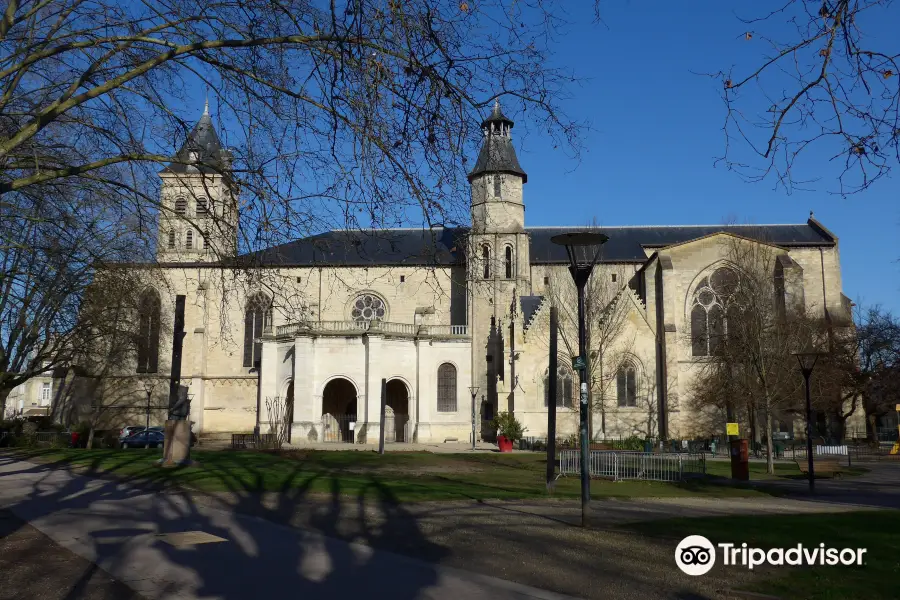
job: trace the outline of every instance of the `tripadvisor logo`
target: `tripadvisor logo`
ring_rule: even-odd
[[[863,548],[833,548],[821,543],[816,547],[806,547],[801,544],[787,548],[773,548],[768,550],[748,546],[748,544],[720,543],[716,545],[703,536],[692,535],[683,539],[675,549],[675,564],[686,574],[696,576],[705,574],[711,570],[716,562],[717,552],[721,556],[723,566],[741,566],[751,570],[755,567],[764,565],[779,566],[838,566],[860,566],[864,564],[863,557],[867,550]]]

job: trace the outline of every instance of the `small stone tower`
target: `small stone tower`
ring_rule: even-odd
[[[162,180],[158,227],[157,261],[162,262],[198,262],[215,260],[236,255],[237,249],[237,198],[236,187],[230,176],[231,155],[221,144],[210,117],[207,102],[203,114],[170,164],[159,173]]]
[[[484,417],[510,408],[506,400],[509,381],[500,380],[501,376],[508,375],[508,343],[504,342],[510,318],[510,306],[518,304],[517,295],[527,295],[530,287],[529,241],[525,231],[525,209],[523,201],[523,184],[527,182],[527,175],[519,164],[510,134],[515,123],[504,115],[498,100],[489,116],[482,124],[484,139],[476,164],[468,176],[472,193],[471,208],[472,228],[469,235],[467,261],[471,308],[471,328],[473,339],[473,375],[475,384],[479,385],[489,406]]]

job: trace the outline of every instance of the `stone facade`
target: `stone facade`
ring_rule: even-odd
[[[551,287],[570,280],[564,249],[549,244],[549,238],[567,228],[527,228],[523,189],[528,177],[519,165],[511,141],[512,122],[496,108],[484,124],[485,144],[471,175],[472,228],[381,231],[361,240],[346,232],[333,232],[246,257],[239,272],[212,260],[235,247],[235,191],[219,171],[179,168],[162,172],[165,212],[160,216],[159,257],[163,275],[155,287],[167,315],[179,294],[186,297],[182,384],[188,387],[195,433],[266,431],[270,400],[281,397],[290,408],[287,413],[291,441],[322,441],[331,436],[371,443],[379,438],[382,380],[386,381],[390,439],[401,441],[469,441],[475,419],[476,437],[490,439],[489,417],[510,409],[527,428],[526,435],[546,436],[546,385]],[[610,238],[593,276],[605,282],[620,325],[599,354],[597,381],[606,381],[594,391],[593,436],[664,435],[675,438],[694,434],[691,416],[683,408],[697,370],[689,339],[691,300],[699,282],[723,262],[734,239],[777,247],[779,279],[787,305],[801,304],[839,320],[848,318],[848,299],[842,294],[838,239],[813,218],[799,225],[603,228]],[[561,372],[573,379],[558,410],[558,434],[563,437],[577,431],[577,389],[568,349],[559,342]],[[200,121],[197,145],[209,156],[226,157],[211,126]],[[162,331],[156,377],[167,374],[172,335]],[[187,229],[210,240],[202,247],[184,248]],[[206,219],[226,224],[209,234]],[[378,244],[389,239],[390,252]]]

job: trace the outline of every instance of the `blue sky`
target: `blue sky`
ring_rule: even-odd
[[[529,135],[519,150],[519,160],[530,176],[524,192],[529,226],[585,224],[595,216],[601,225],[716,224],[731,221],[757,223],[804,223],[810,211],[840,238],[844,292],[855,301],[881,305],[900,314],[900,188],[897,174],[860,194],[844,198],[828,193],[834,188],[832,179],[811,192],[775,190],[775,182],[746,183],[736,174],[713,164],[724,148],[722,129],[724,114],[717,81],[696,74],[749,65],[762,49],[739,37],[745,28],[733,14],[733,6],[754,6],[750,3],[703,0],[686,3],[602,2],[603,24],[591,24],[591,10],[573,11],[570,15],[575,22],[557,42],[555,63],[572,66],[584,81],[564,107],[571,115],[592,122],[579,164],[536,135]],[[826,176],[836,167],[823,156],[809,155],[807,174]],[[878,30],[867,29],[871,35],[888,36],[887,23]]]

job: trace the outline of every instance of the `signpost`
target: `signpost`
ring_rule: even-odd
[[[739,423],[726,423],[726,432],[728,436],[739,436]]]

